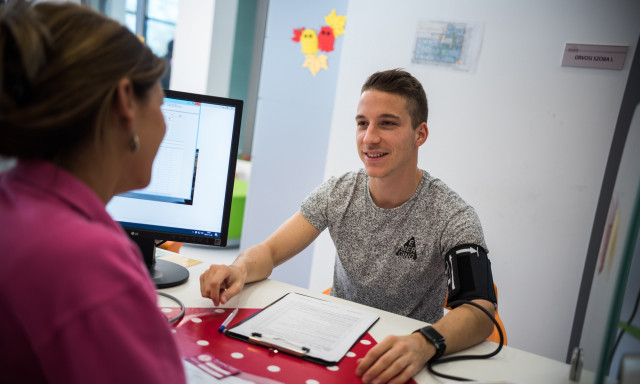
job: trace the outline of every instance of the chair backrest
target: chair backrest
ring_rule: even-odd
[[[504,341],[504,345],[507,345],[507,334],[503,323],[496,308],[495,314],[494,318],[495,316],[496,322],[500,325],[500,329],[502,332]],[[499,343],[500,341],[499,333],[496,326],[494,324],[494,329],[490,336],[485,340]],[[453,309],[446,306],[448,299],[448,291],[446,296],[445,301],[444,307],[449,310]],[[496,297],[496,301],[498,298],[498,290],[496,285],[494,282],[494,288]]]

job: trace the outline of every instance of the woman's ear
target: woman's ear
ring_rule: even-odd
[[[133,125],[134,115],[134,107],[135,103],[133,85],[130,79],[124,78],[118,82],[115,94],[114,105],[114,110],[116,119],[123,124],[124,127],[129,128]]]

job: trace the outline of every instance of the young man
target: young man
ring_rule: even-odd
[[[358,151],[365,168],[334,178],[322,184],[305,199],[300,209],[265,241],[242,252],[231,266],[213,265],[201,277],[202,296],[211,298],[215,305],[226,302],[241,291],[245,283],[267,278],[274,268],[296,255],[314,241],[324,228],[328,228],[337,250],[332,295],[434,324],[410,335],[387,337],[359,361],[356,373],[365,382],[384,382],[403,383],[420,370],[430,359],[466,348],[482,341],[492,332],[493,324],[484,313],[470,305],[458,305],[443,318],[443,308],[449,279],[449,302],[465,299],[474,301],[494,314],[495,302],[492,278],[481,226],[475,211],[443,183],[417,167],[418,151],[428,137],[427,119],[428,111],[426,95],[419,81],[402,69],[374,73],[363,86],[356,116],[356,136]]]

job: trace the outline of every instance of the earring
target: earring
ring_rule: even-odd
[[[136,152],[140,146],[140,142],[139,137],[138,135],[134,133],[130,140],[129,145],[131,152]]]

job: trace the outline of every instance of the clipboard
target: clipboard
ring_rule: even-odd
[[[288,293],[254,314],[224,331],[226,336],[293,356],[324,366],[336,365],[379,319],[378,314],[358,308],[297,293]]]

